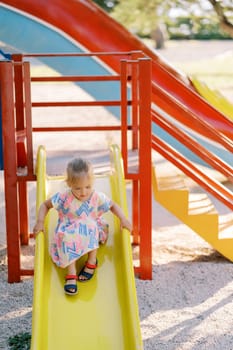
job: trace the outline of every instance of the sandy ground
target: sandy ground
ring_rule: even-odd
[[[190,229],[179,221],[153,200],[153,281],[136,280],[142,336],[145,350],[233,350],[233,265],[224,259]],[[7,263],[5,254],[2,249],[0,264],[0,349],[7,349],[7,337],[26,331],[31,332],[31,319],[33,287],[33,282],[31,278],[24,279],[20,284],[7,284]],[[95,134],[88,136],[84,134],[76,140],[72,135],[61,140],[52,135],[37,135],[34,140],[35,147],[41,143],[45,143],[49,151],[49,168],[51,173],[56,172],[66,164],[66,159],[72,157],[77,153],[77,145],[82,155],[90,155],[95,165],[106,166],[106,148],[109,141],[118,142],[118,135],[109,133],[103,134],[101,138]],[[31,205],[30,209],[32,223],[35,215],[35,187],[31,183],[30,194]],[[103,110],[99,110],[96,115],[104,122],[107,120],[116,124],[116,120]],[[30,250],[25,249],[23,263],[31,262]],[[92,115],[83,111],[83,122],[87,122]],[[56,151],[59,143],[64,145],[62,151]],[[225,209],[216,202],[216,206],[224,213]],[[38,90],[32,93],[43,93],[38,86]],[[2,228],[4,226],[3,217],[1,213]],[[38,115],[34,114],[34,119],[38,121]],[[187,51],[187,46],[183,49]]]

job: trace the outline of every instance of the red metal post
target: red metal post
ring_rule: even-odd
[[[23,91],[24,93],[23,84],[23,66],[22,62],[23,56],[20,54],[13,54],[12,57],[13,61],[15,62],[14,67],[15,90],[16,91],[18,92],[15,94],[15,105],[17,118],[16,121],[16,129],[17,131],[21,131],[25,129],[24,112],[24,102]]]
[[[133,242],[131,242],[135,245],[139,245],[140,243],[140,224],[139,220],[140,216],[139,212],[140,208],[139,201],[139,180],[137,179],[133,179],[132,182],[132,205],[133,231]]]
[[[6,226],[7,234],[8,267],[8,282],[20,282],[20,255],[19,232],[18,200],[17,181],[17,168],[16,149],[14,119],[14,85],[13,66],[12,62],[0,62],[0,78],[1,90],[2,116],[3,145],[4,167],[5,191]]]
[[[135,58],[135,62],[136,63],[132,64],[132,83],[131,87],[132,101],[132,149],[134,150],[138,149],[139,145],[138,135],[139,131],[139,127],[138,122],[139,124],[138,115],[139,100],[138,97],[138,77],[139,79],[138,72],[138,62]],[[138,53],[133,55],[134,56],[138,55]]]
[[[30,69],[29,62],[22,63],[23,71],[23,94],[20,95],[25,98],[23,102],[24,108],[23,113],[24,111],[25,116],[24,116],[26,144],[26,155],[27,173],[28,177],[33,176],[33,156],[32,133],[31,106],[30,75]],[[21,244],[28,245],[29,241],[29,224],[28,203],[27,180],[22,180],[18,182],[19,190],[19,206],[20,228],[20,232]],[[22,117],[18,114],[16,109],[16,121]]]
[[[32,131],[32,114],[31,93],[31,87],[30,68],[30,64],[29,62],[25,62],[23,63],[24,71],[24,82],[25,114],[26,131],[27,159],[27,170],[28,176],[32,176],[34,175],[33,162],[33,152]]]
[[[139,125],[140,129],[139,145],[139,175],[140,181],[139,196],[140,208],[139,212],[140,232],[140,278],[145,279],[152,279],[152,239],[151,235],[152,225],[152,188],[151,165],[151,60],[149,59],[143,58],[139,60],[139,94],[140,98],[139,111],[139,117],[140,121]]]
[[[27,186],[27,182],[25,181],[19,181],[18,184],[19,205],[18,211],[19,211],[20,234],[20,241],[22,245],[28,245],[29,241],[29,231],[28,226],[29,228],[28,221],[28,201]]]
[[[132,75],[131,80],[131,88],[132,108],[131,115],[132,131],[131,136],[132,134],[132,150],[136,152],[138,158],[139,140],[139,82],[138,84],[139,76],[139,71],[138,60],[136,58],[131,61],[132,70],[131,68]],[[132,179],[132,212],[134,228],[133,233],[133,245],[140,245],[140,239],[139,206],[139,179],[137,175],[137,178]],[[138,173],[139,168],[134,169],[134,173]],[[136,54],[133,55],[136,56]]]
[[[137,82],[138,78],[137,69],[137,61],[122,60],[121,63],[121,149],[124,165],[124,170],[126,178],[131,178],[130,174],[133,170],[128,167],[128,125],[130,120],[133,126],[132,114],[134,113],[134,120],[138,120],[137,112],[137,108],[134,107],[138,105],[136,89],[137,91]],[[132,181],[132,211],[133,231],[132,235],[133,239],[133,244],[138,244],[139,240],[138,208],[138,179]],[[131,84],[131,96],[128,95],[128,87],[127,85],[130,80]],[[132,126],[132,141],[136,132]],[[131,97],[131,106],[132,107],[128,108],[128,101],[130,97]],[[135,147],[138,145],[135,143]],[[134,139],[137,140],[137,138]]]
[[[123,159],[125,175],[128,171],[128,160],[127,162],[128,156],[127,135],[127,131],[128,121],[127,123],[128,116],[127,95],[127,79],[128,75],[127,68],[127,61],[122,59],[121,64],[121,150]]]
[[[17,162],[19,166],[27,166],[27,159],[26,138],[26,127],[24,101],[25,96],[24,81],[24,65],[22,61],[22,55],[18,54],[13,56],[14,64],[14,69],[15,77],[14,75],[15,83],[15,110],[16,116],[15,120],[16,126],[16,132],[20,134],[22,139],[21,142],[23,146],[22,151],[26,156],[26,164],[21,164],[22,155],[19,152],[19,147],[17,147],[17,156],[18,160]],[[18,184],[19,208],[19,215],[20,235],[21,243],[27,245],[28,243],[28,206],[27,189],[27,185],[26,181],[20,181]]]

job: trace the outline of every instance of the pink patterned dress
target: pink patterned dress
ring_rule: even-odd
[[[93,192],[88,200],[83,202],[78,200],[69,189],[63,193],[56,193],[51,199],[53,206],[58,211],[58,221],[50,248],[50,252],[52,259],[57,266],[64,268],[72,263],[88,252],[98,248],[100,242],[103,243],[107,240],[108,232],[108,225],[101,216],[110,209],[112,202],[104,193],[93,191]]]

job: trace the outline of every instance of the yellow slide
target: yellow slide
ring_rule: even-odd
[[[227,117],[232,120],[233,118],[233,104],[229,101],[219,92],[208,87],[208,85],[203,82],[202,82],[195,77],[194,76],[190,78],[194,86],[200,95],[206,99],[210,104]]]
[[[86,283],[78,283],[79,293],[73,297],[65,295],[63,289],[66,270],[57,268],[53,263],[48,253],[49,238],[55,228],[57,217],[57,212],[53,208],[46,217],[46,234],[40,233],[36,239],[35,268],[31,350],[73,350],[126,350],[143,349],[141,336],[136,292],[132,259],[130,236],[127,230],[120,231],[118,220],[110,213],[105,216],[110,226],[110,236],[105,246],[101,246],[98,251],[98,268],[92,280]],[[111,173],[96,178],[95,188],[108,194],[122,207],[127,215],[126,193],[120,153],[117,146],[111,146]],[[47,177],[46,172],[46,150],[41,146],[38,151],[37,166],[37,209],[42,201],[65,186],[63,177]],[[81,269],[86,257],[82,257],[78,263],[78,269]]]

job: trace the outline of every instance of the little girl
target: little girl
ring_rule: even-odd
[[[62,193],[57,193],[42,203],[39,209],[37,221],[34,227],[33,231],[35,235],[41,231],[44,231],[44,224],[45,216],[51,208],[55,208],[58,213],[58,221],[52,241],[50,252],[53,262],[58,266],[62,268],[67,268],[66,282],[64,288],[66,294],[73,295],[77,294],[77,278],[81,283],[91,279],[97,266],[97,250],[100,243],[105,243],[108,236],[108,224],[103,220],[102,215],[110,209],[120,220],[121,226],[131,231],[131,224],[125,216],[121,208],[103,193],[93,190],[93,184],[94,178],[92,165],[87,161],[79,158],[68,162],[66,182],[69,188]],[[88,258],[84,266],[78,276],[76,274],[76,260],[88,252]]]

